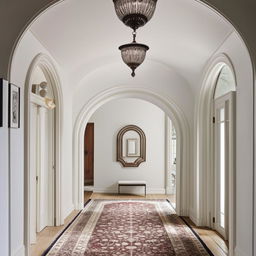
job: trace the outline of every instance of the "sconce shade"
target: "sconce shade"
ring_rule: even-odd
[[[155,11],[156,7],[157,0],[113,0],[115,8],[116,13],[120,20],[126,25],[132,28],[134,31],[140,27],[144,26],[152,17]]]
[[[123,45],[119,47],[119,50],[121,50],[121,55],[124,62],[125,63],[132,69],[132,74],[131,74],[134,78],[135,74],[135,70],[138,66],[142,64],[145,58],[147,50],[149,50],[149,47],[146,45],[134,42],[132,43]]]

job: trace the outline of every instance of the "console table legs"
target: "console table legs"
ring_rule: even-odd
[[[147,193],[146,185],[144,184],[141,185],[137,184],[118,184],[118,194],[120,194],[120,187],[123,186],[144,186],[144,190],[145,198]]]

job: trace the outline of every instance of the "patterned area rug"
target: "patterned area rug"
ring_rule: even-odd
[[[186,256],[202,256],[211,255],[205,245],[201,243],[189,227],[185,224],[181,218],[176,215],[169,202],[162,200],[93,200],[88,203],[84,209],[75,220],[68,228],[47,251],[44,255],[51,256],[79,256],[83,255],[98,256],[130,256],[157,255],[165,256],[169,255]]]

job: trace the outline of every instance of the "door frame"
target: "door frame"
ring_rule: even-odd
[[[172,127],[173,125],[176,131],[176,128],[174,124],[170,118],[166,114],[165,117],[165,145],[165,188],[167,196],[170,192],[170,184],[171,176],[170,178],[171,160],[171,129],[170,122],[172,122]],[[181,164],[180,161],[181,157],[181,154],[180,147],[181,149],[180,140],[177,133],[176,138],[176,179],[175,204],[175,211],[177,207],[178,208],[177,204],[180,204],[177,202],[179,202],[181,195],[180,196],[181,183],[180,185],[181,180],[180,173],[181,173],[180,168]]]
[[[237,81],[235,69],[229,56],[223,52],[213,57],[206,67],[204,72],[202,86],[200,93],[199,101],[197,105],[197,136],[196,134],[197,141],[195,149],[197,152],[197,157],[196,162],[198,194],[196,208],[197,220],[196,224],[199,226],[205,226],[213,228],[213,224],[212,222],[214,210],[214,204],[212,195],[214,194],[214,160],[213,158],[214,154],[213,135],[214,131],[213,124],[213,102],[217,79],[222,68],[226,65],[231,69],[234,77],[236,86],[237,86]],[[229,207],[231,208],[234,214],[233,219],[230,223],[229,250],[229,255],[233,256],[235,252],[235,230],[236,226],[235,217],[236,210],[235,205],[235,193],[234,196],[234,205]],[[236,122],[235,118],[233,122]],[[234,181],[234,187],[235,185],[235,179]]]
[[[229,152],[228,153],[228,159],[226,163],[227,171],[225,175],[227,179],[225,181],[227,188],[228,195],[225,196],[225,200],[228,200],[228,205],[224,207],[227,209],[228,215],[228,222],[227,220],[227,215],[225,219],[225,224],[227,228],[224,233],[216,226],[217,224],[212,221],[212,227],[219,232],[224,236],[224,238],[228,239],[231,245],[233,245],[234,238],[235,216],[235,167],[236,143],[235,139],[236,129],[236,118],[235,120],[236,112],[236,91],[232,91],[218,98],[213,100],[213,111],[215,119],[216,119],[215,113],[216,105],[223,105],[225,108],[228,103],[228,120],[226,120],[229,124],[228,133],[225,128],[225,133],[228,137],[228,147],[225,148],[225,153]],[[214,170],[214,187],[213,200],[214,217],[216,218],[218,209],[217,204],[217,170],[215,165],[216,161],[217,150],[216,143],[216,124],[213,123],[213,131],[214,140],[213,147],[214,157],[213,166],[212,170]],[[224,118],[226,119],[226,114]]]
[[[45,76],[47,81],[51,84],[55,100],[56,109],[55,114],[55,143],[54,141],[55,147],[55,187],[54,195],[55,207],[55,225],[59,226],[64,224],[64,220],[62,212],[61,187],[61,153],[62,117],[63,116],[62,109],[62,99],[61,84],[59,76],[53,60],[45,54],[39,53],[41,54],[36,55],[31,64],[28,70],[25,83],[24,100],[24,132],[25,136],[24,147],[24,189],[25,187],[24,196],[24,234],[25,255],[28,256],[30,255],[30,211],[31,207],[30,202],[30,178],[31,174],[30,167],[30,121],[30,106],[31,98],[32,78],[35,70],[38,66],[41,69]]]
[[[35,142],[37,148],[36,153],[32,158],[36,158],[37,166],[37,172],[33,174],[30,180],[31,184],[32,184],[34,178],[37,177],[34,181],[36,183],[35,187],[36,197],[36,229],[38,233],[41,229],[40,201],[41,193],[41,182],[40,184],[41,176],[41,164],[40,157],[42,154],[41,147],[44,142],[44,139],[37,135],[41,133],[42,126],[40,126],[42,115],[41,117],[40,113],[44,113],[44,115],[49,115],[49,116],[51,131],[49,130],[51,138],[49,136],[50,145],[48,153],[52,154],[50,160],[46,165],[48,168],[54,170],[56,163],[56,149],[55,145],[56,127],[55,128],[56,122],[56,118],[55,109],[49,110],[53,113],[47,113],[49,108],[41,98],[36,95],[32,94],[30,96],[31,103],[30,101],[30,113],[34,105],[36,109],[36,131],[37,137]],[[48,196],[49,214],[47,218],[47,223],[51,226],[55,226],[55,171],[48,173],[48,180],[49,188],[51,195]]]

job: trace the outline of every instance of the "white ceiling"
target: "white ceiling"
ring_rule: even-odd
[[[120,61],[120,65],[123,65],[118,48],[121,44],[127,43],[132,40],[131,30],[120,22],[115,13],[112,0],[66,0],[51,8],[41,15],[31,28],[32,32],[67,72],[75,72],[78,68],[84,67],[84,76],[88,70],[101,65],[105,65],[109,60]],[[207,7],[194,0],[159,0],[155,14],[151,21],[144,27],[138,30],[137,41],[149,45],[150,49],[148,52],[147,59],[160,62],[173,68],[188,81],[193,81],[194,77],[197,76],[207,61],[223,42],[233,29],[229,24],[214,12]]]

